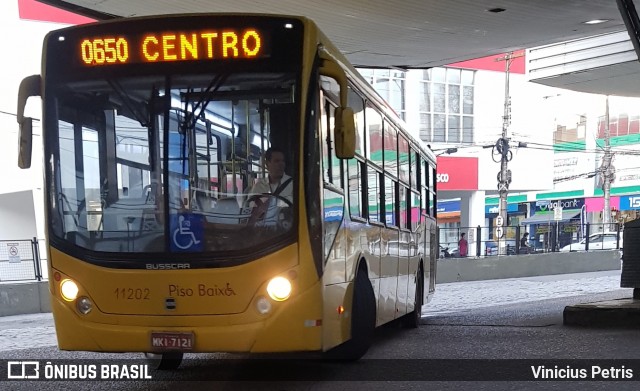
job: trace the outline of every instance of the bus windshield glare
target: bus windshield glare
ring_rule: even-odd
[[[57,100],[48,102],[57,119],[57,132],[48,133],[51,175],[50,196],[50,222],[55,238],[97,252],[139,253],[144,252],[213,252],[230,255],[270,246],[279,239],[293,236],[295,201],[292,192],[256,196],[255,183],[269,174],[263,162],[264,153],[275,141],[285,153],[283,181],[290,176],[296,183],[295,129],[293,120],[299,116],[295,103],[296,74],[284,72],[224,73],[138,76],[66,82],[53,90]],[[258,219],[253,210],[258,199],[270,206]]]

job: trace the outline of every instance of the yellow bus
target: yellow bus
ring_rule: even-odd
[[[435,192],[435,155],[405,129],[405,125],[311,20],[302,17],[234,14],[191,14],[113,20],[66,28],[49,33],[44,40],[42,74],[26,77],[20,85],[18,111],[20,130],[19,167],[30,168],[32,120],[23,113],[28,97],[41,96],[47,235],[51,300],[59,349],[102,352],[142,352],[154,357],[161,368],[177,368],[186,352],[276,352],[319,351],[338,358],[357,359],[366,353],[376,327],[402,317],[406,324],[417,327],[423,306],[434,293],[436,265]],[[285,192],[271,184],[286,178]]]

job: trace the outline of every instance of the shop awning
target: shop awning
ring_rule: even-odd
[[[562,212],[562,220],[554,220],[554,214],[550,213],[536,214],[532,216],[520,221],[520,225],[541,224],[560,222],[565,222],[575,218],[581,214],[580,210],[569,210]]]

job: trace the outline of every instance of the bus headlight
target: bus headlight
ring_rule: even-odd
[[[79,298],[76,304],[76,307],[79,312],[85,315],[91,312],[93,305],[92,301],[87,297],[84,296]]]
[[[283,301],[288,299],[291,293],[292,288],[291,284],[289,280],[283,277],[276,277],[270,280],[267,286],[267,291],[269,295],[273,300],[278,301]]]
[[[70,302],[76,299],[79,291],[77,284],[73,281],[69,279],[64,279],[60,284],[60,289],[63,299]]]

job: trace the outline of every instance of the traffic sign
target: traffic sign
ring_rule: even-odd
[[[559,206],[556,206],[554,209],[554,219],[555,221],[559,221],[563,219],[562,217],[563,213],[563,208]]]
[[[504,220],[502,216],[497,216],[496,219],[496,224],[498,227],[502,227],[503,225]]]
[[[17,263],[21,262],[21,260],[18,248],[18,243],[7,243],[8,251],[8,257],[9,263]]]
[[[497,227],[495,230],[495,236],[499,239],[501,239],[503,237],[504,233],[504,231],[502,227]]]

